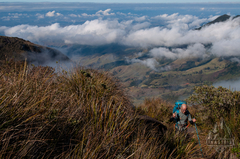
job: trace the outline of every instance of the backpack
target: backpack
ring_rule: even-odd
[[[181,109],[182,104],[187,104],[186,101],[178,100],[177,100],[173,109],[173,113],[175,113],[178,109],[178,113],[177,111],[178,114],[180,107]]]
[[[179,116],[179,111],[182,105],[183,104],[187,104],[186,101],[178,100],[177,101],[175,104],[174,108],[173,109],[173,113],[176,113],[177,117],[175,119],[175,123],[176,121],[175,126],[178,130],[179,128],[178,124]],[[189,111],[187,115],[188,117],[189,113]],[[186,128],[190,125],[188,124]]]

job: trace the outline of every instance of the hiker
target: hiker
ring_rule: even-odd
[[[173,112],[173,116],[171,117],[170,122],[174,121],[176,122],[175,126],[176,130],[181,131],[183,131],[187,129],[188,125],[188,121],[192,124],[196,122],[196,119],[192,119],[191,116],[191,115],[187,109],[187,104],[184,103],[183,105],[182,103],[180,109],[178,109]]]

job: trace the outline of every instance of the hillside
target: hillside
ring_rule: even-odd
[[[116,77],[120,79],[129,95],[131,96],[133,101],[137,105],[143,102],[146,97],[160,97],[169,100],[173,102],[179,98],[184,98],[193,92],[193,87],[202,85],[206,84],[210,85],[218,81],[225,80],[235,79],[240,77],[240,66],[237,62],[233,62],[232,59],[233,57],[226,58],[218,57],[209,57],[204,59],[200,58],[177,59],[175,60],[164,59],[164,58],[158,60],[159,66],[157,66],[157,69],[162,71],[156,71],[141,63],[133,63],[126,60],[126,57],[130,59],[135,58],[142,60],[149,59],[147,50],[141,50],[134,48],[126,48],[125,50],[121,50],[119,54],[115,54],[114,51],[110,51],[107,53],[102,54],[96,50],[93,52],[98,52],[98,54],[86,55],[82,55],[72,58],[82,65],[92,68],[108,71]],[[135,56],[140,52],[146,52],[140,57]],[[166,67],[171,69],[160,70],[165,67]]]
[[[124,157],[130,156],[138,144],[145,145],[151,144],[159,150],[164,131],[166,131],[166,127],[160,121],[145,115],[138,113],[122,90],[120,84],[115,79],[105,72],[101,72],[94,70],[77,67],[68,72],[59,73],[55,73],[53,68],[39,66],[37,67],[27,66],[26,63],[16,62],[11,63],[7,61],[2,64],[0,71],[0,136],[1,140],[0,147],[0,158],[101,158],[116,158],[117,156]],[[165,154],[164,148],[161,155],[154,152],[153,156],[157,155],[161,156]],[[146,139],[151,136],[155,138],[153,141]],[[139,153],[134,155],[138,158],[142,155]],[[146,138],[144,142],[139,137]],[[139,147],[143,152],[150,149],[145,150]]]
[[[75,45],[65,46],[62,48],[66,48],[67,55],[75,61],[86,67],[108,71],[121,80],[124,85],[126,90],[131,97],[135,105],[138,105],[143,102],[146,97],[160,97],[169,100],[173,102],[178,99],[188,97],[193,91],[193,87],[205,84],[210,85],[222,80],[233,80],[240,77],[240,65],[235,59],[240,58],[237,56],[221,56],[209,55],[210,53],[212,44],[204,44],[204,46],[206,57],[194,57],[173,59],[169,59],[164,57],[160,58],[155,58],[156,66],[152,67],[155,64],[150,61],[152,58],[150,50],[154,48],[146,48],[123,46],[116,44],[97,46]],[[218,23],[223,23],[230,19],[232,20],[240,16],[230,17],[229,15],[225,14],[195,30],[197,32],[201,30],[201,28],[209,26]],[[182,46],[170,47],[162,47],[165,49],[170,50],[179,49],[186,50],[189,45],[180,45]]]
[[[0,36],[0,60],[10,59],[13,58],[18,61],[24,61],[26,58],[29,63],[39,64],[43,64],[51,62],[62,61],[70,61],[70,59],[66,56],[60,52],[56,50],[51,48],[38,45],[30,42],[31,41],[26,41],[22,39],[16,37],[12,37]]]
[[[188,100],[188,103],[193,105],[188,109],[196,119],[203,150],[201,153],[196,133],[194,127],[188,127],[188,134],[179,134],[175,132],[173,123],[168,122],[172,114],[173,105],[166,101],[159,98],[146,99],[138,108],[134,107],[126,94],[123,90],[120,83],[108,73],[94,70],[77,67],[67,72],[55,73],[53,68],[49,67],[36,66],[29,66],[22,62],[13,62],[5,61],[2,65],[0,71],[0,158],[89,158],[93,159],[104,158],[110,159],[115,158],[136,158],[141,159],[164,158],[230,158],[234,159],[240,156],[239,139],[240,136],[239,131],[240,93],[231,91],[227,89],[204,86],[198,87]],[[235,137],[234,139],[235,145],[222,151],[215,147],[211,148],[205,142],[209,131],[213,128],[214,124],[219,121],[219,116],[224,117],[232,132],[230,135]]]

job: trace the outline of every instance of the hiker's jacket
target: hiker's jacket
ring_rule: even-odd
[[[176,122],[175,126],[178,130],[182,130],[181,131],[186,129],[188,124],[188,120],[192,125],[193,123],[191,116],[191,115],[187,109],[185,112],[186,113],[182,113],[180,109],[178,112],[177,110],[176,116],[174,119],[173,117],[169,120],[172,121],[174,120]]]

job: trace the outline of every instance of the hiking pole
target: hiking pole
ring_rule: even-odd
[[[202,154],[202,158],[203,156],[203,154],[201,146],[200,140],[197,129],[196,123],[195,121],[195,126],[198,139],[200,147],[201,152]]]

